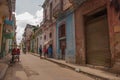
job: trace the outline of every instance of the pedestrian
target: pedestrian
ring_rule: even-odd
[[[15,56],[17,52],[17,48],[15,46],[12,50],[12,55],[11,53],[12,57],[11,63],[12,62],[13,64],[15,61]]]
[[[47,52],[48,52],[46,47],[44,47],[43,50],[44,54],[44,58],[48,57],[47,56]]]
[[[39,50],[40,60],[42,57],[42,46],[40,45]]]
[[[24,46],[23,51],[25,55],[26,53],[26,48]]]
[[[20,50],[21,49],[17,48],[17,54],[16,54],[18,59],[18,63],[20,60]]]
[[[52,59],[53,55],[52,45],[49,45],[48,50],[48,55],[50,59],[51,57]]]

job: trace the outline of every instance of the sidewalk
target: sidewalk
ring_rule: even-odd
[[[8,63],[10,58],[8,54],[7,56],[0,60],[0,80],[4,80],[3,79],[7,71],[8,67]]]
[[[46,58],[46,60],[53,62],[57,64],[65,66],[69,68],[78,72],[82,72],[86,74],[94,76],[100,78],[107,80],[120,80],[120,77],[116,77],[116,74],[115,74],[105,71],[97,69],[95,69],[88,67],[83,66],[79,66],[72,64],[66,63],[66,62],[62,60],[58,60],[50,58]],[[32,53],[32,55],[39,56],[38,54]]]

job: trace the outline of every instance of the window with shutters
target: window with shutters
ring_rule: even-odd
[[[65,24],[64,24],[60,26],[59,29],[59,38],[67,36],[66,35],[66,33]]]

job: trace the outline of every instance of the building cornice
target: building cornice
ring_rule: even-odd
[[[49,1],[50,0],[45,0],[45,1],[42,6],[44,9],[45,7]]]

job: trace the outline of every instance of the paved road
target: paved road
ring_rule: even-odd
[[[38,57],[28,54],[24,55],[26,54],[22,54],[21,57],[21,62],[19,63],[17,63],[13,66],[9,68],[6,75],[4,80],[95,80],[87,75],[80,73],[75,72],[71,70],[65,68],[51,62],[47,61],[43,59],[41,59]]]

